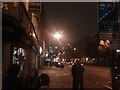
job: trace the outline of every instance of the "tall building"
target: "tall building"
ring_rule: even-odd
[[[5,76],[7,72],[8,67],[12,64],[16,63],[20,65],[21,66],[21,70],[23,70],[24,74],[27,75],[32,68],[39,68],[40,66],[40,60],[41,56],[40,51],[40,47],[43,47],[42,40],[42,36],[44,35],[40,33],[44,31],[42,27],[42,26],[44,22],[41,21],[41,18],[43,14],[42,9],[43,7],[41,2],[20,2],[5,2],[1,4],[3,4],[2,11],[2,66],[3,76]]]
[[[119,43],[120,39],[119,38],[120,35],[119,30],[119,25],[118,10],[118,2],[99,2],[98,4],[99,14],[98,12],[99,19],[98,17],[99,24],[100,38],[100,40],[102,40],[106,43],[107,40],[109,40],[110,44],[110,46],[109,44],[111,50],[116,50],[114,49],[120,48]]]
[[[120,48],[120,1],[118,4],[118,16],[119,28],[119,50]]]

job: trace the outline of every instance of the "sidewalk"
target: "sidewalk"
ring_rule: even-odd
[[[57,73],[53,73],[53,71],[48,71],[53,68],[53,69],[57,67],[50,67],[52,68],[48,67],[43,68],[45,67],[41,68],[39,74],[44,73],[46,73],[46,71],[49,75],[51,80],[49,88],[60,88],[62,90],[62,88],[69,89],[73,88],[72,87],[72,77],[70,73],[69,73],[68,77],[67,75],[66,78],[64,78],[63,82],[62,80],[58,80],[62,77],[64,76],[57,74],[57,76],[53,76]],[[85,79],[84,80],[84,88],[90,90],[88,89],[94,90],[92,89],[96,90],[100,89],[98,90],[104,90],[102,89],[101,88],[98,84],[90,82],[89,80]],[[65,83],[66,82],[68,83]]]

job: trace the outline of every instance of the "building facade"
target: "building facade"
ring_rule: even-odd
[[[20,65],[21,65],[21,70],[23,70],[24,74],[27,75],[32,68],[39,68],[40,66],[41,59],[40,48],[43,44],[41,43],[43,42],[41,38],[42,38],[43,34],[41,34],[43,28],[40,28],[43,26],[41,26],[42,4],[41,2],[35,3],[29,2],[23,3],[25,2],[5,2],[1,4],[3,4],[2,11],[2,66],[3,76],[5,76],[7,72],[8,67],[12,64],[16,63]]]

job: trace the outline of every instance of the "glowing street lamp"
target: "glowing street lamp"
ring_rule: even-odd
[[[60,33],[58,31],[55,35],[54,33],[54,36],[57,40],[61,38],[62,37]]]

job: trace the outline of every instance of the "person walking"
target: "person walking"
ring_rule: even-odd
[[[73,78],[73,84],[72,89],[75,90],[79,90],[79,86],[80,88],[80,90],[83,90],[84,78],[83,74],[84,70],[83,66],[81,65],[80,61],[77,60],[76,62],[72,67],[71,71]]]

